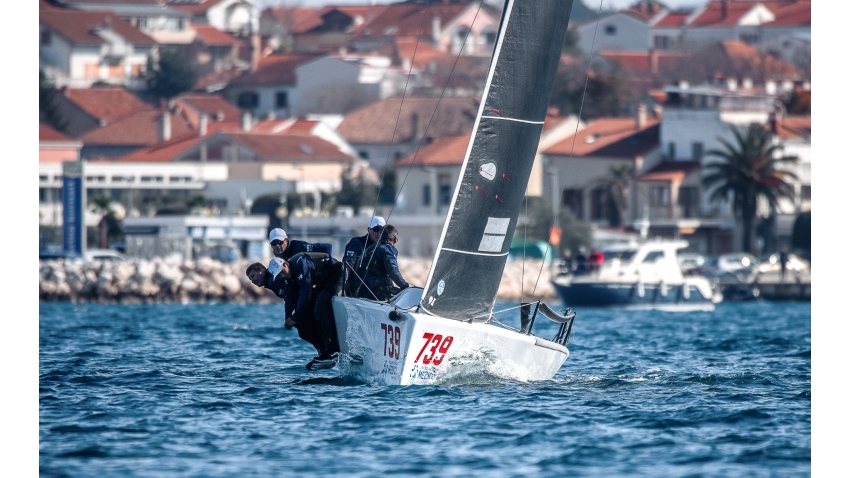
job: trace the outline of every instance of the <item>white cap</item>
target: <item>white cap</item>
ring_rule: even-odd
[[[283,241],[283,240],[287,239],[287,235],[285,231],[283,229],[279,228],[275,228],[270,232],[269,237],[269,241],[270,243],[274,241],[275,240],[279,240]]]
[[[270,261],[268,269],[274,279],[280,273],[283,267],[283,258],[275,257]]]
[[[386,221],[383,217],[379,216],[374,216],[371,221],[369,226],[369,230],[377,226],[382,227],[386,226]]]

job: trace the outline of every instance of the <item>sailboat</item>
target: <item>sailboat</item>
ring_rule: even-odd
[[[569,356],[567,345],[575,314],[568,310],[561,313],[538,301],[533,312],[528,305],[521,308],[522,324],[519,330],[500,325],[493,320],[495,302],[543,126],[572,5],[572,0],[506,0],[481,102],[442,234],[424,288],[410,287],[386,303],[357,298],[333,297],[333,307],[341,353],[340,363],[352,374],[376,384],[399,385],[440,383],[472,376],[490,376],[505,380],[534,381],[551,379]],[[560,324],[552,340],[532,335],[531,330],[538,314]]]

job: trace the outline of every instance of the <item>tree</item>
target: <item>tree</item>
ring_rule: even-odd
[[[632,178],[632,168],[624,163],[612,166],[609,170],[609,176],[605,179],[608,192],[609,201],[612,206],[610,209],[612,213],[608,223],[613,227],[622,227],[625,223],[625,219],[627,204],[626,198],[629,185]]]
[[[174,50],[160,50],[159,61],[155,64],[152,58],[148,58],[147,78],[148,93],[156,98],[169,99],[193,88],[198,76],[190,65],[189,61],[180,53]]]
[[[341,179],[342,184],[336,198],[337,205],[351,206],[355,215],[359,214],[360,208],[364,206],[375,206],[378,192],[377,184],[365,177],[362,173],[364,168],[355,169],[352,165],[343,171]]]
[[[54,83],[44,74],[43,70],[39,70],[39,111],[46,123],[58,131],[65,132],[68,125],[68,121],[64,120],[58,109],[56,97],[56,91]]]
[[[578,115],[581,111],[581,120],[587,120],[607,116],[621,116],[626,114],[629,103],[633,98],[622,70],[616,65],[609,72],[600,72],[592,71],[588,74],[586,63],[578,63],[559,72],[556,77],[550,104],[556,107],[563,114],[573,114]]]
[[[811,212],[809,211],[798,215],[793,225],[791,239],[791,248],[798,251],[811,252]]]
[[[710,191],[709,199],[713,202],[724,203],[731,197],[733,209],[740,220],[743,232],[742,251],[747,252],[754,252],[754,233],[759,197],[767,200],[772,210],[776,208],[781,198],[794,199],[794,188],[786,181],[797,179],[795,174],[782,168],[797,162],[798,158],[793,155],[784,155],[784,146],[780,143],[774,143],[771,133],[758,123],[751,123],[744,132],[733,126],[731,127],[735,140],[731,143],[721,137],[717,137],[724,149],[707,151],[706,156],[719,158],[718,160],[707,163],[704,169],[703,185]]]

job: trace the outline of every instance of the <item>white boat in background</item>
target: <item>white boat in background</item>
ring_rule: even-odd
[[[602,250],[604,261],[599,269],[579,271],[572,274],[564,274],[552,279],[552,285],[565,304],[570,307],[584,306],[599,307],[621,307],[675,311],[713,310],[716,304],[722,300],[722,296],[707,278],[700,276],[683,275],[677,256],[677,251],[688,246],[688,241],[657,239],[653,240],[632,241],[608,246]]]
[[[506,0],[483,96],[444,228],[424,289],[410,287],[387,304],[349,297],[333,297],[333,306],[341,352],[341,367],[367,381],[382,384],[431,384],[457,380],[468,382],[494,377],[508,380],[531,381],[551,379],[570,354],[566,346],[575,315],[567,311],[561,315],[540,302],[532,313],[530,305],[522,309],[524,313],[519,330],[497,324],[493,319],[495,300],[531,171],[552,90],[573,1],[555,0]],[[537,313],[561,324],[552,341],[530,334]]]

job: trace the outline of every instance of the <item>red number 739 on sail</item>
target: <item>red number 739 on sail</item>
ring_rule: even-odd
[[[436,334],[426,332],[423,335],[425,342],[422,348],[413,363],[418,363],[421,357],[423,364],[427,365],[431,364],[438,367],[441,364],[453,341],[453,336],[447,336],[444,338],[441,334]],[[423,357],[423,354],[430,344],[432,346],[428,354]]]

